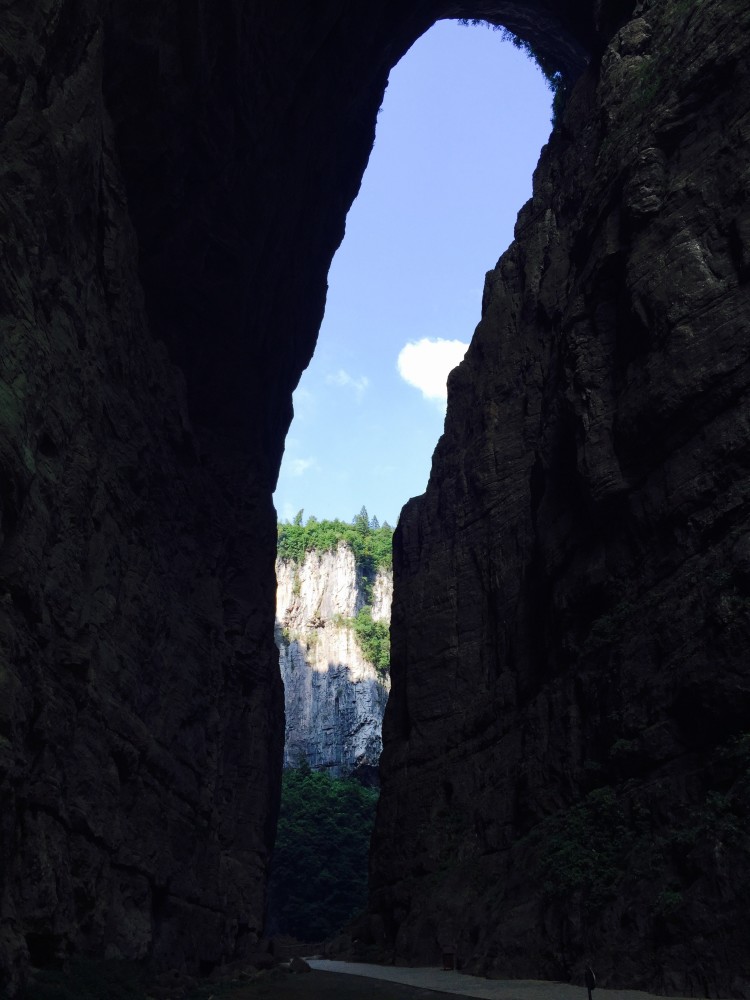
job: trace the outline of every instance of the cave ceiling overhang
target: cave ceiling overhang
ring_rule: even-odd
[[[199,5],[171,4],[170,15],[122,0],[112,5],[105,31],[104,85],[139,243],[140,267],[151,325],[186,375],[191,415],[199,424],[245,439],[249,451],[259,454],[273,482],[291,413],[291,393],[311,357],[324,309],[328,266],[344,234],[346,214],[357,193],[373,142],[375,124],[390,70],[416,40],[438,20],[449,18],[484,19],[507,28],[569,77],[579,74],[603,43],[603,9],[612,21],[622,18],[634,0],[559,0],[386,0],[369,6],[334,0],[320,9],[298,10],[304,30],[289,31],[290,11],[277,4],[241,18],[243,4],[235,0],[232,16],[221,17]]]

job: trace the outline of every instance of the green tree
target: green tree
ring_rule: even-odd
[[[357,641],[364,655],[375,667],[378,674],[384,679],[388,674],[390,663],[390,637],[389,626],[386,622],[373,620],[371,607],[364,605],[352,622]]]
[[[364,536],[368,534],[370,530],[370,525],[368,513],[366,507],[363,505],[359,513],[353,518],[352,523],[358,532]]]
[[[269,886],[268,928],[270,933],[286,933],[306,941],[317,941],[336,933],[366,905],[369,843],[374,820],[378,791],[364,788],[354,780],[332,779],[325,773],[312,771],[307,767],[283,772],[281,807]]]
[[[389,568],[392,564],[392,542],[393,530],[387,523],[377,528],[372,528],[365,507],[349,524],[339,520],[318,520],[311,515],[304,526],[301,522],[302,510],[296,516],[293,523],[285,522],[278,525],[277,553],[279,558],[301,563],[307,551],[333,551],[341,540],[346,542],[354,553],[358,568],[363,578],[371,583],[378,568]]]

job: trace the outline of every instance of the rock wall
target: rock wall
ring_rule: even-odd
[[[489,969],[573,976],[584,952],[615,982],[703,992],[747,993],[747,960],[738,940],[747,922],[741,735],[747,731],[747,315],[748,257],[747,6],[739,0],[413,0],[295,4],[46,0],[32,8],[10,0],[0,21],[0,505],[0,856],[0,989],[12,995],[27,963],[54,965],[72,951],[137,957],[196,970],[245,953],[260,930],[282,755],[282,696],[273,641],[275,529],[271,499],[297,379],[311,356],[324,302],[326,273],[366,163],[389,68],[440,17],[490,17],[518,33],[579,82],[537,173],[534,198],[520,216],[516,244],[488,279],[483,323],[453,384],[445,433],[426,498],[407,507],[397,541],[394,689],[386,717],[384,787],[373,861],[373,914],[399,957],[434,956],[438,934],[455,938],[473,965]],[[588,854],[618,844],[609,872],[564,863],[548,845],[579,843],[593,813],[608,815]],[[620,873],[623,829],[636,832],[637,877]]]
[[[237,442],[191,420],[182,374],[151,330],[137,271],[138,248],[122,179],[114,130],[102,99],[103,26],[96,5],[53,2],[34,6],[5,5],[0,30],[2,57],[0,165],[0,929],[0,996],[13,995],[27,965],[59,967],[72,952],[152,961],[157,966],[204,970],[247,951],[263,930],[267,865],[273,840],[283,748],[283,698],[273,637],[275,517],[262,461]]]
[[[750,952],[747,947],[750,889],[750,574],[750,336],[750,11],[744,2],[642,2],[579,81],[535,174],[533,199],[520,211],[514,243],[486,279],[482,317],[465,360],[450,379],[448,414],[426,495],[407,504],[396,531],[391,694],[385,717],[382,788],[371,870],[376,926],[400,959],[432,961],[449,941],[471,969],[504,975],[578,979],[590,960],[603,983],[706,996],[750,996]]]
[[[393,583],[391,570],[379,570],[369,585],[358,571],[352,549],[342,541],[334,552],[308,551],[301,566],[290,560],[277,560],[277,640],[285,699],[286,728],[284,758],[285,766],[298,766],[303,759],[314,769],[325,769],[337,777],[355,773],[365,781],[375,780],[382,747],[382,720],[390,683],[363,654],[350,621],[365,604],[371,605],[373,621],[390,622]]]
[[[3,337],[0,382],[0,577],[2,665],[0,672],[0,990],[13,994],[27,965],[57,965],[71,953],[120,955],[196,971],[247,952],[263,925],[266,866],[274,835],[283,751],[283,697],[274,642],[275,520],[271,499],[291,412],[291,393],[312,352],[324,304],[326,273],[365,167],[389,67],[431,21],[428,11],[409,11],[406,27],[387,15],[378,26],[340,0],[312,10],[234,0],[222,7],[165,0],[150,4],[93,0],[47,0],[33,9],[11,1],[0,20],[0,321]]]

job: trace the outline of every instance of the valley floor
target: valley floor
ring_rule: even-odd
[[[446,995],[491,1000],[587,1000],[586,987],[548,981],[526,980],[492,980],[436,968],[384,966],[311,959],[309,963],[316,972],[344,974],[359,978],[366,977],[392,984],[400,984],[418,990],[413,994],[404,994],[418,998],[439,994],[445,1000]],[[634,990],[615,990],[598,988],[594,993],[595,1000],[659,1000],[654,995]],[[350,994],[354,998],[369,997],[373,984],[371,980],[361,992]],[[316,994],[312,992],[303,996],[311,998]],[[393,996],[395,1000],[396,994],[388,993],[389,997]],[[350,995],[342,994],[342,1000]]]
[[[123,978],[124,965],[107,971],[105,965],[80,966],[77,973],[43,976],[31,985],[24,1000],[111,1000],[115,996],[120,1000],[431,1000],[459,1000],[464,997],[486,1000],[587,1000],[586,988],[548,981],[514,980],[492,980],[434,968],[410,968],[310,959],[311,972],[293,974],[281,966],[267,972],[239,971],[223,977],[199,982],[175,980],[170,986],[133,979],[131,984]],[[595,990],[594,1000],[663,1000],[648,993],[628,990],[600,989]]]

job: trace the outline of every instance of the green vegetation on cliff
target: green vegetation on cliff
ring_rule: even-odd
[[[340,542],[346,543],[353,551],[359,576],[358,584],[366,602],[353,619],[338,615],[334,616],[334,623],[339,626],[353,629],[359,646],[366,659],[372,663],[381,679],[387,677],[390,664],[390,645],[388,622],[373,620],[372,613],[373,586],[378,570],[391,570],[393,528],[386,522],[381,526],[376,517],[370,517],[364,505],[350,524],[339,520],[319,520],[312,515],[303,525],[303,510],[299,511],[292,522],[287,521],[278,525],[277,557],[300,565],[309,551],[334,551]],[[282,638],[288,642],[290,635],[282,633]]]
[[[277,553],[279,558],[301,563],[307,551],[334,551],[340,541],[346,542],[353,550],[358,567],[364,575],[373,575],[378,569],[392,567],[392,546],[393,528],[385,521],[381,527],[376,517],[370,518],[364,506],[349,524],[340,520],[319,520],[311,515],[303,525],[302,520],[303,511],[299,511],[293,522],[285,522],[278,525]]]
[[[484,26],[501,33],[503,40],[508,41],[522,51],[538,65],[553,95],[552,120],[554,126],[563,108],[569,92],[570,85],[569,81],[547,53],[534,46],[503,26],[491,22],[484,19],[459,19],[459,23],[468,26]]]
[[[709,770],[710,784],[698,799],[656,826],[654,821],[660,808],[658,786],[602,786],[590,792],[581,802],[543,821],[535,833],[542,845],[537,873],[545,898],[567,906],[580,905],[584,918],[593,920],[618,896],[640,901],[643,908],[657,923],[661,936],[680,938],[682,913],[697,886],[710,872],[721,881],[729,870],[744,899],[750,892],[750,767],[750,733],[740,733],[716,748]],[[610,748],[609,758],[619,769],[637,765],[638,740],[617,739]]]
[[[390,635],[389,626],[386,622],[373,620],[371,606],[364,606],[358,613],[356,617],[349,622],[353,628],[359,645],[366,659],[374,665],[379,676],[384,678],[388,675],[390,663]]]
[[[336,932],[365,907],[367,896],[369,842],[374,821],[378,793],[350,779],[332,779],[327,773],[311,771],[308,765],[296,770],[286,770],[283,775],[281,807],[269,886],[268,928],[271,933],[290,934],[301,940],[318,941]]]

